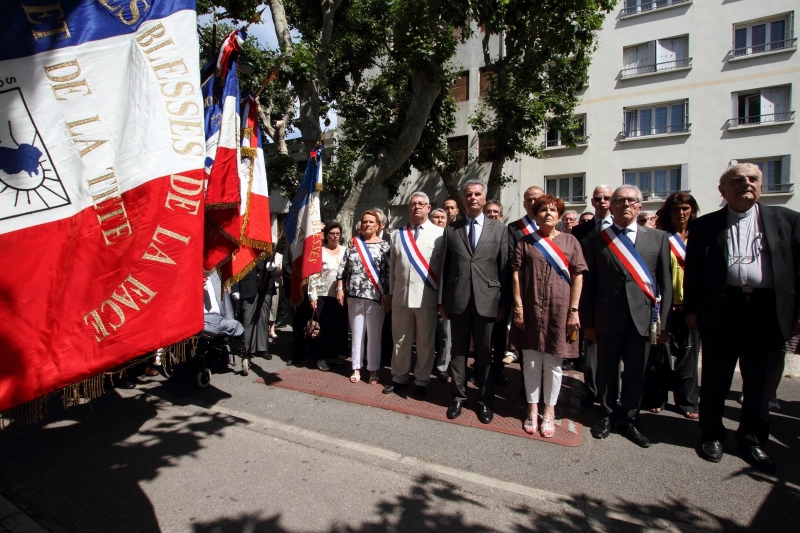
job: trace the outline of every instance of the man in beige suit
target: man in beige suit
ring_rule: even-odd
[[[383,390],[383,394],[389,394],[407,385],[411,368],[411,347],[415,339],[417,359],[414,371],[414,398],[421,399],[425,396],[435,358],[435,338],[437,319],[439,276],[442,262],[444,229],[429,222],[428,215],[431,208],[428,196],[422,192],[415,192],[411,196],[408,206],[411,222],[394,232],[391,239],[390,270],[390,286],[385,305],[393,311],[392,329],[394,344],[394,352],[392,356],[392,370],[393,380]]]

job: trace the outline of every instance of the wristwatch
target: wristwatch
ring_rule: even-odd
[[[570,307],[569,310],[569,312],[578,312],[579,310],[579,309],[574,307]]]

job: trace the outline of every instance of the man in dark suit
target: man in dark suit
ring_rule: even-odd
[[[466,184],[464,193],[465,217],[445,227],[444,242],[444,255],[442,268],[439,311],[442,317],[451,321],[452,341],[450,370],[453,379],[452,392],[452,401],[446,416],[452,420],[460,415],[463,403],[467,401],[466,384],[466,362],[471,336],[474,344],[475,374],[480,391],[478,402],[478,419],[487,425],[494,417],[491,408],[494,397],[494,382],[491,373],[491,337],[494,322],[505,316],[505,303],[501,290],[505,272],[508,249],[506,228],[501,222],[486,218],[482,211],[485,200],[485,188],[482,182],[470,181]]]
[[[784,341],[800,331],[800,298],[798,273],[800,269],[800,213],[784,208],[759,204],[763,177],[757,166],[747,163],[730,166],[720,178],[719,191],[728,206],[692,221],[687,248],[684,287],[685,320],[691,329],[699,329],[702,340],[701,402],[699,407],[701,436],[700,455],[709,461],[719,462],[723,457],[722,444],[727,432],[723,424],[724,406],[738,359],[743,382],[743,403],[736,438],[741,455],[752,465],[767,472],[773,472],[776,467],[763,448],[769,437],[769,420],[767,384],[779,360]]]
[[[614,222],[609,210],[612,191],[611,187],[607,185],[598,185],[593,192],[591,203],[595,210],[594,217],[590,220],[582,223],[572,229],[572,234],[580,242],[585,256],[586,252],[586,245],[588,238],[596,234]],[[582,335],[584,361],[583,362],[584,382],[581,402],[584,407],[592,407],[599,396],[597,388],[597,344]]]
[[[641,208],[642,194],[634,185],[622,185],[612,194],[610,211],[614,218],[614,225],[609,227],[616,239],[609,243],[605,237],[612,238],[605,230],[587,239],[585,257],[589,270],[584,276],[580,313],[585,336],[598,345],[598,390],[600,394],[600,419],[592,428],[593,437],[602,439],[609,436],[612,415],[632,442],[644,448],[649,447],[649,441],[638,426],[639,410],[644,387],[645,368],[650,350],[655,303],[646,290],[655,298],[668,303],[672,301],[672,286],[668,237],[665,232],[636,225],[636,217]],[[636,269],[624,264],[639,265],[639,259],[644,263],[639,278],[653,283],[654,287],[641,286],[634,274]],[[613,250],[615,243],[629,252],[631,246],[635,252],[625,257],[625,264]],[[660,306],[660,326],[666,327],[670,305]],[[620,361],[624,366],[621,391],[618,379]],[[662,329],[657,342],[664,342],[669,335]]]

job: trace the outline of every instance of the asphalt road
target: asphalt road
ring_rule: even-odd
[[[571,448],[473,428],[464,427],[262,385],[254,380],[284,367],[278,355],[272,361],[256,360],[248,378],[233,370],[215,374],[209,387],[198,392],[187,382],[148,378],[134,391],[113,390],[91,404],[63,410],[55,398],[46,422],[0,436],[0,493],[50,531],[110,532],[423,531],[445,528],[450,531],[644,531],[655,530],[796,531],[800,518],[800,382],[785,378],[779,393],[784,410],[773,417],[770,450],[778,465],[777,476],[764,476],[736,457],[732,437],[726,444],[726,456],[720,464],[711,464],[697,457],[698,424],[675,413],[644,414],[642,426],[654,445],[643,451],[616,433],[604,441],[594,441],[586,428],[583,446]],[[726,413],[734,429],[739,407],[732,391]],[[283,330],[274,351],[286,358],[290,334]]]

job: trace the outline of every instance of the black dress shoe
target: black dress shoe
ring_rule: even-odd
[[[113,387],[123,389],[132,389],[136,388],[136,384],[133,379],[126,377],[122,377],[124,378],[118,379],[113,381]]]
[[[627,438],[639,446],[643,448],[650,448],[650,441],[634,424],[630,424],[627,429],[626,434]]]
[[[575,362],[571,359],[566,359],[562,364],[562,371],[570,371],[575,369]]]
[[[406,386],[406,384],[402,384],[394,381],[392,381],[383,388],[382,393],[385,394],[390,394]]]
[[[454,400],[451,404],[447,411],[446,415],[448,419],[454,419],[460,416],[462,411],[462,402],[458,400]]]
[[[437,369],[436,374],[439,380],[444,383],[447,383],[449,377],[447,371],[438,370]]]
[[[749,464],[760,471],[770,474],[774,474],[776,470],[775,464],[762,447],[756,445],[746,446],[748,445],[740,446],[740,453],[743,459]]]
[[[702,458],[708,461],[716,463],[720,462],[723,456],[722,442],[715,440],[711,440],[702,442],[699,451]]]
[[[508,379],[503,373],[498,371],[494,373],[494,380],[496,384],[500,386],[504,386],[508,383]]]
[[[599,439],[604,439],[608,437],[610,433],[610,419],[607,417],[603,417],[594,424],[591,429],[591,433],[594,438]]]
[[[425,386],[415,385],[413,394],[413,398],[417,400],[422,400],[426,395],[427,391],[427,387]]]
[[[487,405],[479,406],[477,413],[479,421],[484,424],[489,424],[493,419],[493,413],[490,407],[486,406]]]
[[[264,355],[264,359],[267,360],[272,360],[273,356],[269,353],[268,353]]]

